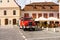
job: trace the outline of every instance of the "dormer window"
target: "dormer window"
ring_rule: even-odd
[[[6,1],[9,2],[9,0]]]
[[[0,0],[0,3],[2,3],[2,0]]]
[[[50,5],[50,9],[53,9],[52,5],[51,7]]]
[[[45,9],[44,5],[43,7],[42,5],[42,9]]]
[[[33,8],[36,9],[38,8],[34,5]]]

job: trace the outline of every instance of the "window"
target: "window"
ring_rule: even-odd
[[[50,5],[50,9],[53,9],[52,5],[51,7]]]
[[[42,13],[39,13],[38,15],[38,19],[40,17],[42,17]]]
[[[59,13],[57,13],[57,18],[59,18]]]
[[[16,19],[13,19],[13,25],[16,25]]]
[[[36,13],[33,13],[32,16],[34,18],[36,18]]]
[[[45,6],[42,6],[42,9],[45,9]]]
[[[13,10],[13,15],[16,15],[16,10]]]
[[[8,15],[6,13],[6,10],[4,10],[4,15]]]
[[[49,17],[54,17],[53,13],[51,13],[50,12]]]
[[[9,2],[9,0],[6,1]]]
[[[24,17],[29,17],[29,13],[24,13]]]
[[[46,13],[44,13],[44,18],[48,18],[48,14]]]
[[[33,5],[33,9],[37,9],[36,5]]]
[[[0,0],[0,3],[2,3],[2,0]]]

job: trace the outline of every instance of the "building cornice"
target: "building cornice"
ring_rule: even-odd
[[[21,9],[18,7],[0,7],[0,9]]]
[[[17,18],[18,17],[19,18],[21,16],[0,16],[0,18]]]

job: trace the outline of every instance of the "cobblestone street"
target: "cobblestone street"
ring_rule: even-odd
[[[23,39],[18,30],[15,26],[10,27],[8,26],[9,27],[4,28],[6,27],[1,27],[0,30],[0,40],[23,40]]]
[[[23,31],[22,29],[18,29],[20,28],[16,26],[13,26],[9,27],[11,26],[6,26],[6,28],[4,27],[0,27],[0,40],[60,40],[60,32],[56,32],[44,30],[38,31]]]

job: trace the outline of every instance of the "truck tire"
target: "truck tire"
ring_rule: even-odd
[[[34,32],[35,30],[35,28],[31,28],[33,29]]]
[[[29,28],[29,31],[35,31],[35,28]]]
[[[26,31],[26,28],[22,29],[25,31]]]

